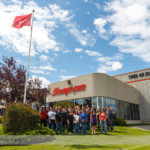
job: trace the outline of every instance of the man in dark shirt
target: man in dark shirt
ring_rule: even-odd
[[[113,107],[110,107],[109,118],[110,122],[109,120],[111,126],[111,130],[113,133],[113,128],[114,118],[114,114]]]
[[[55,115],[56,128],[56,135],[58,130],[59,130],[61,135],[62,131],[62,127],[63,117],[61,113],[61,112],[60,108],[57,112],[56,117]]]
[[[86,111],[87,117],[87,121],[86,130],[88,130],[89,132],[90,126],[90,108],[87,108]]]
[[[107,131],[109,131],[110,122],[109,121],[109,115],[110,107],[108,105],[107,107],[106,113],[107,117],[106,121],[107,127]]]
[[[108,132],[111,125],[111,130],[113,133],[113,122],[114,114],[113,107],[110,107],[107,111],[107,130]]]
[[[66,110],[65,109],[64,107],[63,110],[62,114],[63,120],[63,124],[62,122],[63,131],[64,133],[65,127],[68,128],[67,121],[67,116],[68,114]]]
[[[73,111],[72,108],[68,114],[67,118],[68,124],[68,130],[69,134],[73,133],[73,123],[74,119],[73,115]]]

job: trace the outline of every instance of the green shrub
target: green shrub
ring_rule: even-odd
[[[54,135],[55,133],[55,131],[51,129],[50,129],[47,127],[40,127],[33,130],[30,130],[24,133],[24,135]]]
[[[119,126],[126,126],[126,120],[122,118],[117,118],[115,114],[114,121],[114,125]]]
[[[59,102],[54,105],[54,107],[62,106],[63,108],[66,107],[75,107],[75,104],[71,102],[65,101],[61,102]]]
[[[32,129],[22,132],[7,132],[6,135],[55,135],[55,131],[51,129],[50,129],[47,127],[37,127],[37,128],[30,130]]]
[[[23,132],[30,129],[34,129],[39,126],[38,125],[38,124],[40,120],[40,115],[37,111],[33,110],[30,106],[23,104],[13,104],[15,103],[11,104],[6,108],[6,113],[5,117],[3,121],[4,129],[7,132]]]
[[[1,124],[3,120],[3,116],[0,116],[0,122]]]

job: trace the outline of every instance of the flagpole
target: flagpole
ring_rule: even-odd
[[[31,45],[32,37],[33,23],[34,14],[35,10],[32,10],[32,20],[31,29],[30,38],[29,47],[28,60],[27,66],[26,77],[25,85],[24,94],[24,101],[22,102],[26,103],[26,97],[27,87],[28,75],[29,65],[30,57]]]

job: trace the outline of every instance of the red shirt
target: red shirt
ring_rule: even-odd
[[[45,111],[43,112],[42,110],[40,114],[41,114],[41,120],[46,120],[47,112]]]
[[[101,121],[105,121],[106,120],[106,116],[107,116],[105,112],[104,112],[100,114],[100,119]]]

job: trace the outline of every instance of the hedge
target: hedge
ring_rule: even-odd
[[[3,121],[4,129],[7,132],[23,132],[27,130],[34,129],[38,127],[38,123],[39,123],[41,117],[39,113],[31,108],[30,106],[23,104],[13,104],[15,103],[11,104],[6,108],[6,114]]]
[[[126,120],[122,118],[118,118],[115,114],[114,119],[114,125],[119,126],[126,126]]]
[[[1,124],[3,120],[3,116],[0,116],[0,122]]]

